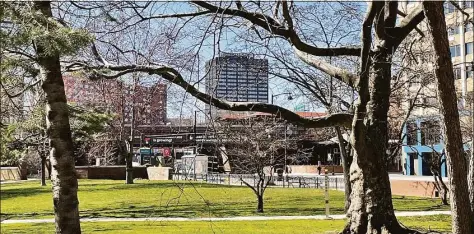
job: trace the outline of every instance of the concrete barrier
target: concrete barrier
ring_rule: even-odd
[[[171,180],[172,178],[172,169],[169,167],[147,167],[147,172],[149,181],[150,180]]]
[[[79,179],[105,179],[120,180],[124,180],[126,175],[126,166],[122,165],[117,166],[76,166],[76,173]],[[148,179],[146,167],[141,167],[133,167],[133,178],[137,178]]]
[[[291,169],[291,173],[296,174],[318,174],[317,165],[289,165],[289,166]],[[335,166],[329,165],[321,165],[321,174],[324,174],[325,169],[329,170],[328,171],[328,173],[332,173],[334,170],[334,173],[343,173],[343,169],[342,166],[336,165]]]
[[[428,197],[433,198],[435,197],[435,193],[437,190],[432,181],[426,181],[406,180],[391,180],[391,190],[393,195],[411,196],[424,197]],[[443,182],[445,182],[448,187],[449,187],[447,179]]]

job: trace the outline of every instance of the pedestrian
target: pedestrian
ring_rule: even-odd
[[[321,175],[321,167],[319,164],[317,168],[318,171],[318,175]]]

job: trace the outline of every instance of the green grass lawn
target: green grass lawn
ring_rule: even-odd
[[[125,185],[123,181],[103,180],[80,180],[78,194],[80,202],[79,208],[81,217],[211,217],[250,216],[255,215],[256,199],[252,191],[246,187],[224,186],[220,185],[202,184],[198,182],[174,182],[170,181],[162,182],[143,180],[138,180],[134,185]],[[50,186],[40,187],[38,181],[1,185],[1,212],[2,218],[16,219],[35,218],[53,218],[52,192]],[[269,188],[265,194],[265,215],[313,215],[324,214],[324,195],[323,190],[313,189],[285,188]],[[394,196],[393,201],[396,211],[413,211],[448,210],[449,206],[442,206],[438,200],[423,198]],[[330,191],[330,198],[331,214],[343,214],[343,192],[337,191]]]
[[[230,233],[234,234],[245,233],[306,233],[310,234],[321,233],[336,233],[344,228],[345,220],[282,220],[280,221],[229,221],[207,222],[202,221],[190,222],[94,222],[84,222],[80,224],[84,233],[99,233],[108,234],[123,233],[121,234],[130,233],[144,234],[155,233]],[[447,232],[451,231],[450,222],[450,216],[444,215],[436,216],[414,217],[401,217],[400,220],[405,226],[423,231],[432,230]],[[54,233],[54,223],[48,224],[14,224],[2,225],[2,233]]]

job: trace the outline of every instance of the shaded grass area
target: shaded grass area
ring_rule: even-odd
[[[85,222],[81,224],[83,233],[142,233],[146,234],[151,233],[249,233],[306,233],[310,234],[321,233],[328,233],[340,231],[344,226],[345,220],[282,220],[280,221],[229,221],[207,222],[203,221],[189,222],[94,222]],[[400,220],[405,226],[423,231],[434,230],[442,232],[446,232],[451,231],[450,216],[444,215],[439,215],[435,216],[413,217],[401,217]],[[50,223],[48,224],[14,224],[2,225],[2,233],[54,233],[54,224]]]
[[[255,213],[256,205],[256,197],[250,189],[243,187],[216,185],[197,182],[183,182],[138,180],[134,185],[125,185],[123,181],[103,180],[79,180],[80,217],[217,217],[248,216],[260,215]],[[50,186],[41,187],[37,181],[1,185],[1,210],[2,219],[53,218],[52,192]],[[265,215],[269,216],[280,215],[317,215],[324,214],[324,191],[319,189],[289,188],[269,188],[265,194]],[[396,211],[412,211],[449,210],[448,206],[440,205],[439,200],[424,198],[394,196],[393,201]],[[344,193],[339,191],[330,191],[330,198],[331,214],[342,214],[344,206]]]

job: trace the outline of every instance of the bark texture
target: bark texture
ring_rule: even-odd
[[[354,148],[353,160],[350,169],[350,178],[352,190],[351,197],[351,202],[348,214],[350,219],[343,233],[410,233],[411,231],[405,229],[400,226],[396,218],[393,210],[391,188],[388,174],[386,168],[385,157],[388,139],[387,114],[389,106],[388,97],[390,93],[390,65],[384,61],[387,59],[387,53],[379,52],[377,56],[372,70],[373,74],[370,79],[370,101],[361,100],[356,107],[357,115],[354,119],[353,130],[351,136],[351,143]]]
[[[469,195],[471,210],[471,211],[474,215],[474,149],[471,149],[471,153],[469,163],[468,185]],[[474,140],[474,137],[473,138]],[[473,221],[474,223],[474,220]],[[474,226],[473,227],[474,229]]]
[[[466,202],[469,201],[467,178],[467,165],[464,154],[459,115],[457,104],[457,98],[455,90],[454,79],[453,66],[450,55],[449,44],[444,13],[443,2],[423,2],[424,11],[428,22],[428,29],[433,38],[432,41],[435,53],[435,75],[437,79],[437,86],[440,105],[440,111],[443,117],[447,165],[449,177],[450,191],[450,197],[452,216],[452,229],[453,233],[472,233],[472,212],[470,206],[466,206]]]
[[[469,195],[471,208],[471,212],[472,212],[474,216],[474,92],[471,96],[471,123],[472,127],[471,131],[471,149],[469,162],[468,183]],[[473,83],[473,92],[474,90],[474,81]],[[471,22],[473,25],[474,27],[474,22]]]
[[[416,233],[418,232],[403,228],[396,219],[393,208],[390,183],[385,161],[388,142],[388,116],[391,79],[391,58],[396,48],[397,44],[392,40],[393,36],[387,33],[388,29],[395,25],[395,16],[398,7],[396,2],[373,2],[369,4],[367,14],[363,24],[362,34],[361,71],[359,86],[359,97],[355,110],[350,141],[354,151],[350,172],[351,186],[352,190],[350,207],[348,212],[349,220],[343,233]],[[375,37],[372,41],[372,26],[374,25]],[[376,48],[370,52],[372,42]]]
[[[470,203],[471,207],[471,211],[473,214],[474,216],[474,124],[473,125],[473,135],[472,140],[473,142],[471,143],[473,146],[471,146],[471,152],[469,162],[468,184],[469,194]],[[472,114],[473,116],[474,118],[474,114]],[[473,119],[473,124],[474,122],[474,120]]]
[[[38,61],[41,67],[41,74],[44,80],[42,87],[46,95],[46,117],[47,129],[50,140],[50,158],[52,169],[51,175],[53,192],[53,200],[55,216],[56,233],[72,234],[73,233],[81,233],[79,217],[77,190],[78,186],[75,169],[73,153],[73,145],[69,120],[69,116],[60,65],[59,54],[49,51],[47,53],[41,43],[37,43],[37,55]],[[41,13],[47,17],[52,17],[52,14],[50,2],[35,2],[34,5]]]

